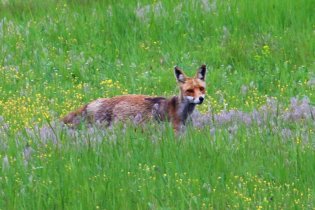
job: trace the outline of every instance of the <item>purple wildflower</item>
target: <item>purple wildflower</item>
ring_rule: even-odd
[[[24,163],[25,166],[27,166],[32,154],[34,150],[28,145],[27,144],[23,151]]]
[[[281,135],[283,139],[290,139],[292,136],[292,131],[290,129],[286,128],[285,128],[281,130]]]
[[[7,155],[5,155],[2,161],[2,170],[5,170],[9,168],[10,164],[9,163],[9,159]]]

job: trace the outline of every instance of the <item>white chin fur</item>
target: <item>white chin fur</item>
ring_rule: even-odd
[[[185,96],[185,99],[190,103],[194,103],[194,97],[190,96]]]
[[[200,102],[199,98],[196,98],[196,99],[191,96],[187,96],[185,97],[188,102],[191,103],[195,104],[199,104]]]

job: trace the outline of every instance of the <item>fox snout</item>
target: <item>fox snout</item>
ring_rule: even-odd
[[[204,100],[204,97],[200,96],[199,99],[199,103],[197,104],[202,104]]]
[[[205,96],[203,94],[202,96],[196,97],[190,96],[186,96],[186,101],[187,99],[189,103],[198,104],[202,104],[204,100]]]

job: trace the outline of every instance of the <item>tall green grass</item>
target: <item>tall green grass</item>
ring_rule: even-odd
[[[185,139],[174,139],[171,129],[156,133],[156,128],[147,128],[145,133],[134,131],[134,127],[128,127],[123,134],[120,129],[112,131],[116,136],[105,136],[101,142],[95,142],[80,137],[76,139],[62,137],[62,133],[56,134],[60,137],[58,146],[51,143],[41,145],[41,141],[32,139],[32,154],[26,162],[21,153],[25,146],[11,142],[8,153],[9,164],[2,169],[1,184],[1,206],[6,209],[49,209],[53,208],[76,209],[154,209],[158,208],[185,209],[209,209],[214,208],[251,209],[260,208],[309,209],[314,207],[314,182],[311,175],[314,174],[313,147],[290,140],[284,141],[280,134],[266,130],[262,132],[257,128],[253,128],[248,134],[245,127],[241,127],[236,136],[232,137],[230,133],[226,131],[215,132],[215,138],[205,131],[200,133],[190,129]]]

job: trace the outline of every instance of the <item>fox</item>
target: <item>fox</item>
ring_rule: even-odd
[[[90,124],[95,123],[106,124],[104,125],[109,126],[116,122],[130,120],[138,118],[139,123],[143,123],[149,120],[154,119],[158,121],[167,121],[171,122],[174,132],[179,133],[183,125],[185,125],[188,118],[194,110],[196,105],[200,105],[204,102],[206,91],[206,76],[207,68],[205,64],[202,64],[197,70],[195,77],[188,77],[180,67],[176,66],[174,68],[174,73],[179,89],[179,94],[168,98],[164,97],[133,94],[115,96],[111,98],[99,98],[83,106],[75,111],[71,112],[61,119],[64,124],[72,126],[78,126],[81,122],[86,121]]]

